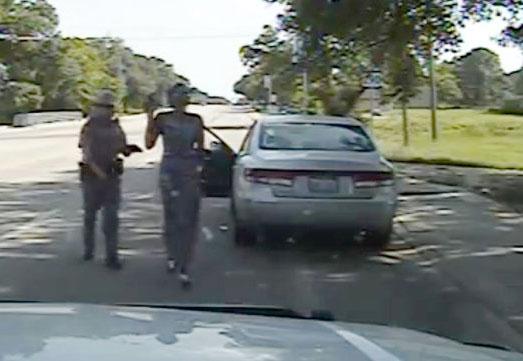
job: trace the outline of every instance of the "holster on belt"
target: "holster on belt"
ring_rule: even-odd
[[[109,177],[114,176],[121,176],[124,172],[124,161],[120,158],[116,158],[113,162],[110,168],[106,170],[105,169],[106,173]],[[86,162],[80,161],[79,164],[80,180],[83,181],[89,178],[97,177],[96,173],[92,169]]]

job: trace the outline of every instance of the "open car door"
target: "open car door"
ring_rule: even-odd
[[[202,188],[203,194],[207,197],[229,197],[232,185],[232,171],[235,161],[236,155],[230,146],[219,136],[212,130],[204,126],[205,137],[204,156],[204,164],[202,172]]]

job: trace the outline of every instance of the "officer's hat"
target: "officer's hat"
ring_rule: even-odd
[[[114,93],[110,90],[105,89],[100,91],[99,91],[92,101],[92,105],[101,107],[114,108],[115,104],[115,98]]]

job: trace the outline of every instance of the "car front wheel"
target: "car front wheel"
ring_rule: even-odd
[[[366,238],[369,245],[381,248],[385,248],[390,242],[392,237],[393,229],[393,225],[392,220],[387,226],[381,229],[372,230],[368,232]]]

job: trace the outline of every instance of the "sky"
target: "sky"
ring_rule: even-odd
[[[189,78],[193,85],[213,95],[219,95],[234,99],[233,84],[247,71],[240,62],[239,49],[242,45],[249,44],[261,31],[264,24],[274,24],[280,7],[258,0],[48,0],[56,8],[60,19],[60,30],[64,36],[78,36],[82,37],[103,36],[119,37],[136,52],[149,56],[160,57],[173,64],[176,72]],[[521,50],[513,48],[500,48],[492,38],[498,34],[503,25],[501,21],[494,21],[490,23],[469,25],[463,32],[464,43],[462,53],[480,46],[489,48],[500,55],[503,69],[507,72],[517,70],[523,66],[523,55]]]

